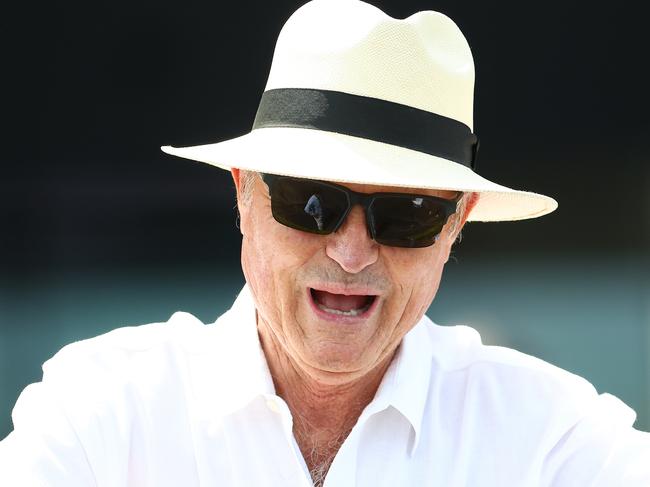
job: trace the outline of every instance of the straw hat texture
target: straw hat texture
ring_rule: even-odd
[[[473,170],[479,141],[473,131],[474,62],[468,43],[457,25],[445,15],[431,11],[418,12],[405,19],[392,18],[376,7],[357,0],[314,0],[300,7],[287,21],[279,34],[268,79],[252,130],[245,135],[216,143],[187,147],[161,147],[166,153],[210,164],[223,169],[237,168],[305,178],[386,186],[452,190],[480,193],[478,203],[469,216],[469,221],[504,221],[538,217],[557,209],[555,200],[544,195],[508,188],[481,177]]]

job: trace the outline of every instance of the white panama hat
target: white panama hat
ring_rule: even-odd
[[[469,216],[469,221],[501,221],[535,218],[557,209],[557,201],[544,195],[512,189],[492,182],[478,175],[473,169],[478,142],[473,132],[474,63],[468,43],[456,24],[444,14],[431,11],[418,12],[405,19],[394,19],[372,5],[356,0],[313,0],[300,8],[288,19],[279,35],[269,76],[252,131],[245,135],[218,143],[179,148],[168,146],[161,147],[166,153],[210,164],[225,169],[236,168],[312,179],[402,187],[452,190],[480,193],[479,200]]]

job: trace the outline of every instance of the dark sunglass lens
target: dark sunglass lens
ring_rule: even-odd
[[[402,247],[424,247],[432,245],[448,219],[455,209],[455,203],[442,200],[433,197],[419,196],[394,196],[380,196],[374,199],[369,210],[374,225],[376,241],[381,244]]]
[[[344,192],[320,182],[286,177],[278,177],[271,186],[271,198],[272,212],[275,219],[286,226],[311,233],[326,234],[333,232],[341,217],[347,209],[347,198]]]

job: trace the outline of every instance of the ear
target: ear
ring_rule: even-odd
[[[239,168],[231,168],[231,173],[235,186],[236,192],[237,214],[237,226],[242,234],[244,235],[242,210],[246,211],[241,203],[241,180],[240,176],[241,174]]]
[[[236,190],[237,200],[239,200],[240,192],[240,172],[239,168],[231,168],[231,174],[233,178]]]

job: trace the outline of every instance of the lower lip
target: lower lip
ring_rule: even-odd
[[[318,306],[313,297],[310,288],[307,288],[307,292],[308,300],[313,311],[318,317],[324,320],[336,323],[353,324],[364,322],[369,318],[378,306],[379,296],[376,296],[370,306],[363,313],[353,316],[349,316],[331,313],[323,310]]]

